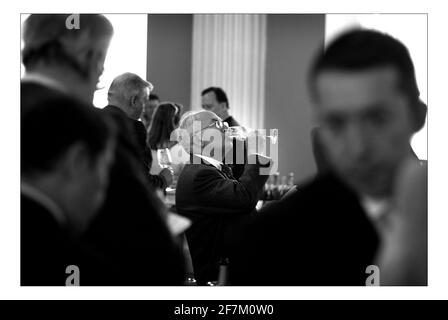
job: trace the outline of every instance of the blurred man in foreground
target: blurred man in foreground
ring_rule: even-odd
[[[109,169],[113,161],[114,143],[111,124],[107,123],[97,110],[84,105],[76,100],[67,98],[41,100],[28,112],[22,116],[21,163],[21,285],[66,285],[66,269],[70,264],[82,268],[86,258],[81,248],[80,238],[87,229],[104,200],[109,178]]]
[[[316,59],[309,78],[310,89],[320,127],[320,137],[330,164],[329,173],[319,176],[313,181],[300,186],[295,194],[262,212],[255,221],[248,222],[241,233],[239,254],[231,262],[234,284],[309,285],[364,285],[367,277],[366,268],[376,263],[385,249],[378,240],[385,240],[405,218],[406,212],[397,220],[398,198],[399,173],[408,161],[415,161],[410,145],[410,137],[423,127],[427,108],[420,100],[413,64],[408,51],[398,40],[376,31],[353,30],[337,38]],[[420,259],[426,259],[426,233],[415,234],[420,248]],[[417,281],[401,283],[411,285],[426,284],[425,277]],[[426,210],[421,210],[418,215],[426,216]],[[422,185],[420,192],[426,193],[426,188]]]
[[[114,156],[115,161],[111,169],[109,188],[103,205],[87,231],[86,240],[88,246],[102,262],[97,265],[91,263],[84,274],[83,285],[160,285],[181,284],[184,278],[181,252],[169,231],[165,219],[165,206],[149,185],[142,170],[138,146],[132,131],[128,129],[126,121],[116,117],[109,117],[103,112],[103,116],[112,119],[117,129],[117,144]],[[68,14],[33,14],[25,21],[23,37],[24,44],[23,61],[26,69],[25,76],[21,84],[21,108],[22,116],[34,108],[40,100],[55,96],[69,96],[85,102],[88,107],[94,108],[92,104],[93,94],[104,66],[104,62],[113,31],[111,23],[102,15],[79,15],[80,29],[67,29]],[[55,139],[64,132],[55,132]],[[107,264],[107,268],[100,267]]]
[[[31,92],[22,96],[22,107],[26,106],[27,99],[33,100],[42,96],[47,96],[55,91],[74,97],[88,104],[92,104],[94,92],[96,91],[98,82],[103,70],[104,63],[111,38],[113,34],[113,28],[111,24],[104,16],[91,14],[80,15],[81,29],[68,29],[66,24],[71,15],[57,14],[33,14],[25,22],[23,28],[23,36],[24,48],[22,54],[23,63],[26,69],[25,75],[22,81],[22,91]]]

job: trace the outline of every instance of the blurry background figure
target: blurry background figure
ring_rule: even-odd
[[[219,87],[210,87],[205,89],[201,93],[201,100],[202,108],[209,111],[213,112],[231,127],[237,127],[241,125],[229,114],[229,101],[227,95],[223,89]],[[237,164],[237,152],[245,152],[245,146],[242,146],[240,142],[233,139],[233,152],[227,156],[233,159],[226,159],[225,163],[229,163],[229,167],[230,167],[235,178],[237,179],[241,176],[244,171],[244,163]],[[245,154],[243,161],[247,161],[247,154]]]
[[[229,127],[235,126],[239,126],[239,124],[229,113],[229,102],[227,96],[225,92],[222,88],[216,87],[210,87],[205,89],[201,92],[202,108],[206,110],[210,111],[214,113],[224,121],[222,122],[227,122]]]
[[[138,120],[142,115],[144,107],[148,102],[150,93],[153,88],[152,84],[144,80],[136,74],[130,73],[125,73],[118,76],[113,80],[108,92],[108,105],[103,110],[109,113],[114,113],[118,116],[120,115],[126,118],[134,134],[134,139],[137,144],[145,174],[147,174],[150,182],[152,186],[164,189],[172,183],[172,173],[168,168],[164,170],[159,170],[155,175],[149,174],[150,169],[154,161],[149,147],[146,140],[146,130],[142,122]]]
[[[100,115],[99,111],[70,98],[61,97],[38,101],[28,112],[22,113],[21,124],[22,129],[21,146],[21,285],[65,285],[67,265],[75,265],[81,268],[81,276],[84,270],[82,267],[87,257],[83,255],[79,241],[104,201],[109,179],[109,169],[113,160],[115,142],[111,125]]]
[[[411,159],[404,164],[396,185],[396,211],[391,217],[391,222],[389,227],[382,230],[382,242],[376,263],[380,269],[380,281],[381,285],[402,285],[423,286],[427,286],[427,225],[427,164]]]
[[[149,95],[149,99],[148,101],[145,105],[141,116],[141,120],[143,123],[146,129],[149,130],[149,127],[151,123],[154,112],[157,107],[160,103],[160,101],[158,95],[150,93],[152,94]]]
[[[179,104],[168,102],[162,102],[154,111],[152,120],[148,132],[147,142],[151,149],[153,161],[150,171],[151,174],[159,174],[167,166],[171,167],[174,171],[175,176],[178,176],[183,166],[183,164],[189,161],[190,157],[179,143],[175,139],[177,137],[174,131],[178,128],[182,110],[182,106]]]

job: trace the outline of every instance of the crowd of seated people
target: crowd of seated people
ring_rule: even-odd
[[[202,90],[202,110],[185,112],[179,103],[159,101],[151,83],[132,73],[117,75],[108,89],[108,105],[99,110],[91,104],[113,34],[113,26],[103,15],[80,14],[82,28],[76,32],[66,28],[66,14],[36,14],[29,17],[24,25],[22,58],[26,71],[21,83],[21,285],[68,285],[68,270],[77,270],[75,285],[118,286],[182,285],[186,283],[203,285],[367,285],[371,266],[378,266],[380,285],[427,285],[427,165],[417,159],[410,146],[410,137],[423,127],[427,106],[421,102],[412,60],[406,47],[393,37],[373,30],[354,29],[339,36],[316,56],[307,80],[319,125],[310,133],[319,172],[307,181],[301,181],[280,199],[261,208],[257,207],[270,171],[277,159],[264,156],[256,144],[247,143],[243,165],[228,165],[226,160],[236,152],[227,128],[240,125],[229,113],[229,101],[222,87],[210,87]],[[175,206],[168,208],[165,196],[169,186],[175,187]],[[258,135],[247,139],[262,139]]]

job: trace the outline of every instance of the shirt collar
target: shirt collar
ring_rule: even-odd
[[[60,225],[66,225],[68,221],[62,209],[48,196],[36,188],[31,185],[27,183],[22,181],[21,184],[21,193],[26,196],[35,201],[44,207],[50,212]]]
[[[195,156],[196,156],[203,159],[204,160],[208,163],[212,165],[218,169],[219,170],[221,170],[222,162],[219,161],[213,158],[198,154],[195,154]]]
[[[367,215],[372,221],[376,221],[381,219],[391,211],[391,203],[390,199],[376,199],[369,197],[366,196],[362,198],[361,204],[367,214]]]
[[[34,72],[28,72],[30,73],[25,73],[24,78],[23,76],[22,81],[27,82],[34,82],[56,90],[60,91],[64,93],[67,93],[67,89],[63,86],[57,81],[53,79],[52,78],[42,74]]]

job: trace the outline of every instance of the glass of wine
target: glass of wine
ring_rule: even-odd
[[[172,159],[170,151],[168,148],[157,149],[157,157],[159,165],[163,168],[169,168],[172,164]]]
[[[278,139],[278,129],[273,129],[269,130],[270,135],[267,135],[268,130],[254,129],[247,128],[243,126],[232,126],[234,127],[229,127],[225,134],[231,138],[235,138],[239,140],[245,140],[251,135],[256,135],[266,140],[270,140],[270,143],[275,144],[277,143]]]
[[[265,130],[263,129],[252,129],[241,126],[235,126],[227,128],[226,135],[234,141],[234,144],[240,141],[244,142],[247,146],[248,139],[254,139],[256,136],[256,142],[252,141],[257,153],[264,155],[266,155],[266,148],[270,145],[274,145],[278,143],[278,129]]]
[[[167,148],[162,148],[157,150],[157,158],[159,165],[162,169],[169,168],[171,169],[171,172],[173,172],[172,164],[173,164],[171,153],[169,149]],[[173,178],[173,182],[168,186],[167,191],[173,189],[171,188],[175,188],[176,183],[174,180],[174,176]]]

